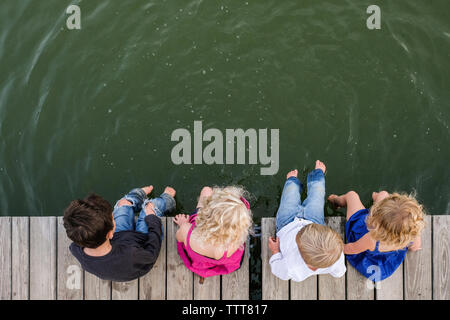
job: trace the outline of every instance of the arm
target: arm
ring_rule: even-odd
[[[288,274],[288,269],[286,264],[280,251],[280,241],[278,237],[276,239],[272,237],[269,237],[268,241],[268,245],[269,249],[272,253],[272,256],[269,261],[271,268],[272,273],[279,278],[283,280],[289,280],[290,278]]]
[[[187,238],[187,234],[189,230],[191,225],[187,223],[185,224],[184,224],[177,230],[176,235],[176,239],[178,242],[182,242],[185,243]]]
[[[291,278],[290,277],[288,273],[288,269],[286,264],[283,258],[283,256],[281,252],[280,252],[273,254],[269,261],[270,267],[271,265],[271,270],[274,275],[282,280],[288,280]]]
[[[351,243],[348,243],[344,245],[344,253],[347,254],[357,254],[363,252],[367,250],[374,250],[376,242],[370,237],[369,233],[368,233],[355,242]]]

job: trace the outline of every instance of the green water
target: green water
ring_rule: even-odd
[[[153,184],[157,195],[166,184],[176,188],[179,211],[192,211],[201,187],[205,185],[242,184],[253,194],[252,205],[256,217],[273,216],[276,211],[286,172],[291,169],[309,170],[317,158],[327,163],[327,193],[342,193],[352,189],[359,191],[364,203],[369,203],[371,192],[379,189],[414,191],[432,215],[450,213],[450,89],[450,1],[413,0],[381,1],[349,0],[335,1],[254,1],[198,1],[18,0],[1,0],[0,10],[0,215],[61,215],[69,201],[95,190],[113,203],[132,187]],[[202,120],[204,128],[272,128],[280,130],[280,169],[275,176],[260,176],[260,165],[174,165],[169,156],[175,143],[170,140],[172,131],[178,128],[192,129],[195,120]],[[81,6],[82,30],[67,30],[65,10],[70,3]],[[382,12],[382,30],[368,30],[366,8],[372,4],[380,5]]]

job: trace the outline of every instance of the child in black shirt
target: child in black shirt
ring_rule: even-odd
[[[70,246],[70,250],[80,263],[83,269],[105,280],[120,281],[131,281],[144,275],[150,271],[158,257],[163,237],[160,217],[175,209],[175,202],[174,198],[176,191],[170,187],[166,187],[161,196],[150,200],[146,198],[154,188],[150,186],[132,190],[115,204],[114,210],[109,202],[97,195],[93,194],[82,200],[73,200],[65,211],[64,218],[64,226],[68,236],[73,242]],[[140,212],[137,222],[135,223],[135,212]]]

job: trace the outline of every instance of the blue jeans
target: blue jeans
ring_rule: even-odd
[[[276,217],[276,228],[277,232],[290,223],[297,217],[309,220],[315,223],[324,225],[325,185],[325,179],[323,171],[319,169],[315,169],[307,175],[307,197],[302,204],[300,196],[303,186],[301,182],[295,177],[291,177],[286,180],[282,194],[280,205]]]
[[[148,233],[148,227],[145,221],[146,214],[145,209],[146,205],[150,202],[154,205],[153,209],[158,217],[162,217],[167,213],[175,209],[176,204],[174,198],[166,193],[161,194],[160,197],[152,199],[147,199],[147,196],[143,190],[139,188],[135,188],[122,198],[131,202],[131,205],[125,205],[118,207],[118,201],[114,207],[113,215],[116,224],[116,228],[115,232],[134,230],[143,233]],[[135,223],[135,212],[140,212],[137,222]]]

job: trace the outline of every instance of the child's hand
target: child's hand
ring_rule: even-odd
[[[297,177],[298,173],[298,170],[296,169],[291,171],[287,174],[286,179],[289,179],[291,177]]]
[[[268,246],[272,253],[272,254],[276,254],[276,253],[280,252],[280,244],[278,236],[277,238],[269,237],[268,242]]]
[[[167,186],[164,191],[164,193],[165,193],[169,194],[172,198],[175,197],[176,191],[176,190],[171,187]]]
[[[324,163],[319,160],[316,160],[315,169],[321,169],[323,172],[324,174],[326,171],[326,167]]]
[[[187,223],[189,223],[189,216],[185,214],[177,214],[173,219],[173,220],[180,228],[183,225]]]
[[[149,186],[144,187],[140,188],[147,194],[145,195],[148,195],[152,192],[153,188],[153,186],[151,185]]]

